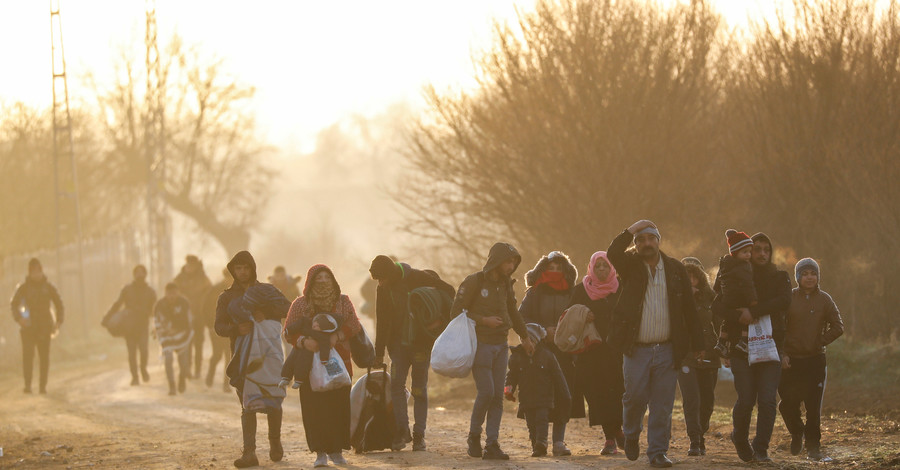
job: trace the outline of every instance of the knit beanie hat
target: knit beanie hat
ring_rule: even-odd
[[[814,271],[819,279],[821,279],[820,273],[820,269],[818,263],[814,259],[810,258],[803,258],[796,263],[795,268],[795,279],[798,284],[800,283],[801,273],[805,270],[810,269]]]
[[[653,226],[649,226],[634,234],[634,237],[637,237],[638,235],[645,234],[651,234],[655,236],[660,242],[661,240],[661,236],[659,231],[657,227]]]
[[[729,252],[733,254],[745,247],[754,245],[752,239],[744,232],[739,232],[733,229],[728,229],[725,234],[729,248]]]
[[[383,280],[399,279],[402,275],[402,269],[389,257],[385,255],[378,255],[373,259],[369,271],[374,279]]]
[[[546,337],[547,333],[546,329],[539,324],[535,323],[527,323],[526,327],[528,335],[531,340],[535,345],[541,341]]]
[[[698,258],[694,257],[686,257],[681,260],[682,264],[686,265],[691,264],[695,265],[701,268],[701,270],[705,269],[702,264],[702,263]]]
[[[317,322],[321,331],[327,333],[332,333],[338,329],[338,325],[336,319],[332,315],[328,314],[324,314],[320,313],[313,317],[313,322]]]

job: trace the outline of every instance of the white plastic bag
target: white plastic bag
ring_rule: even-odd
[[[431,367],[433,371],[441,375],[453,378],[461,378],[469,375],[474,362],[477,346],[477,342],[475,330],[475,321],[469,318],[465,311],[452,320],[436,340],[433,346],[431,357]]]
[[[309,379],[312,391],[319,392],[332,390],[351,385],[351,379],[344,363],[337,351],[332,348],[328,360],[323,363],[320,359],[319,351],[315,352]]]
[[[752,323],[748,326],[748,348],[749,352],[748,357],[749,364],[753,364],[767,362],[779,362],[780,360],[777,349],[772,334],[772,327],[770,315],[766,315],[759,318],[756,322]]]

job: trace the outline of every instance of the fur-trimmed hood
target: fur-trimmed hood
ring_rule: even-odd
[[[527,272],[525,276],[526,287],[530,288],[537,282],[551,261],[557,261],[562,263],[564,277],[569,284],[570,288],[576,286],[577,273],[577,269],[565,253],[558,251],[554,251],[546,255],[542,256],[533,269]]]

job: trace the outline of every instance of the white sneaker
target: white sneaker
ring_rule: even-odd
[[[287,378],[281,378],[281,379],[277,385],[277,387],[281,388],[285,388],[286,387],[290,384],[290,380]]]
[[[347,463],[346,459],[343,457],[342,452],[335,452],[337,453],[328,454],[328,456],[332,461],[335,465],[346,465]]]
[[[314,467],[319,468],[324,467],[328,467],[328,456],[326,453],[322,452],[318,452],[317,454],[317,458],[315,462]]]

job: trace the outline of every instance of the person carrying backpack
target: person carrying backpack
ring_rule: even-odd
[[[421,338],[417,341],[408,341],[410,322],[414,320],[410,314],[409,297],[412,290],[423,288],[433,288],[453,298],[454,288],[439,278],[435,273],[414,269],[405,263],[397,263],[385,255],[378,255],[372,261],[370,271],[372,278],[378,282],[376,293],[376,353],[375,368],[383,367],[384,363],[384,352],[386,347],[391,360],[391,392],[396,429],[391,448],[394,452],[401,450],[412,441],[414,451],[426,451],[425,436],[427,413],[427,386],[432,340]],[[409,430],[408,410],[406,405],[405,386],[411,369],[412,375],[411,394],[414,400],[414,423],[412,436]],[[408,331],[404,342],[404,329]]]

